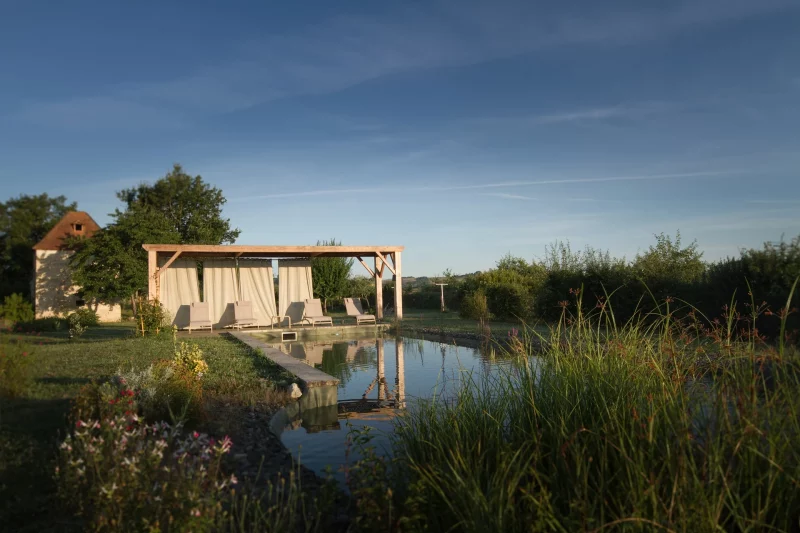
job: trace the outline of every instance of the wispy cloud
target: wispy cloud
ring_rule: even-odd
[[[641,118],[646,116],[669,111],[675,108],[676,104],[664,102],[646,102],[635,104],[621,104],[615,106],[581,110],[552,114],[537,116],[528,118],[532,124],[550,124],[570,122],[577,122],[594,121],[610,119],[626,119]]]
[[[702,179],[736,175],[747,171],[727,170],[729,171],[707,171],[646,175],[594,177],[557,179],[508,181],[493,183],[484,183],[465,185],[438,185],[399,187],[384,187],[349,189],[321,189],[262,195],[254,195],[230,199],[230,201],[243,201],[276,198],[283,198],[356,194],[371,194],[433,192],[464,191],[514,187],[530,187],[537,186],[636,181],[650,181],[697,178]],[[484,193],[511,199],[534,199],[512,193]]]
[[[84,130],[110,127],[123,130],[153,128],[169,129],[182,127],[185,123],[185,117],[172,110],[166,111],[150,104],[127,100],[114,96],[99,96],[95,97],[77,98],[64,101],[46,103],[21,110],[18,116],[28,122],[49,127],[66,127]]]
[[[532,200],[536,200],[536,198],[517,194],[505,193],[485,193],[486,196],[498,197],[499,198],[514,200],[525,200],[527,201]]]
[[[746,202],[750,204],[783,205],[796,205],[800,204],[800,199],[753,199]]]
[[[285,193],[274,193],[270,194],[244,197],[233,198],[228,201],[241,201],[259,199],[284,198],[303,197],[324,196],[350,194],[375,193],[387,192],[390,189],[368,188],[362,188],[360,189],[324,189],[304,191],[300,191]]]

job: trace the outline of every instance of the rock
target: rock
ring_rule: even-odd
[[[288,388],[288,390],[290,397],[294,399],[298,398],[302,396],[302,392],[300,388],[296,383],[292,383]]]

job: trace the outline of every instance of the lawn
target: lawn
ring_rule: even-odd
[[[474,320],[461,318],[457,312],[449,311],[443,312],[435,310],[406,309],[403,315],[402,330],[426,332],[440,331],[444,333],[462,333],[478,334],[483,333],[478,322]],[[493,335],[504,338],[513,328],[519,330],[528,327],[535,327],[543,332],[547,331],[547,327],[531,324],[523,325],[518,322],[494,321],[488,321],[486,324]]]
[[[169,333],[154,337],[135,337],[133,326],[124,323],[91,327],[80,339],[70,340],[64,331],[24,334],[5,331],[0,334],[0,350],[22,347],[29,359],[30,380],[20,396],[15,398],[0,398],[0,517],[2,525],[12,524],[19,530],[33,531],[51,527],[53,455],[59,438],[64,436],[70,401],[87,382],[109,380],[118,370],[141,369],[160,359],[171,359],[174,352],[173,337]],[[204,428],[226,432],[236,423],[234,412],[244,412],[243,406],[258,404],[279,404],[286,401],[284,388],[294,377],[248,346],[222,336],[198,336],[193,338],[178,337],[177,342],[190,341],[200,345],[209,369],[203,380],[203,391],[209,407],[208,419]],[[62,525],[69,528],[69,520]]]

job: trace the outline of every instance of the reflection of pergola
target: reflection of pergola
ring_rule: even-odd
[[[270,259],[336,257],[356,257],[375,280],[376,292],[376,318],[383,318],[383,275],[385,266],[395,275],[395,312],[398,319],[403,317],[402,299],[401,254],[404,246],[261,246],[239,245],[187,245],[165,244],[144,244],[143,248],[148,251],[148,294],[150,299],[160,299],[160,273],[180,257],[227,258],[253,258]],[[373,269],[363,260],[369,257],[375,258]],[[160,269],[158,265],[159,258],[168,258],[166,262]]]

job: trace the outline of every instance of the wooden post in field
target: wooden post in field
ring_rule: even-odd
[[[449,284],[445,283],[437,283],[434,285],[436,285],[440,286],[441,296],[440,302],[441,306],[441,312],[445,312],[446,310],[444,295],[443,288]]]

